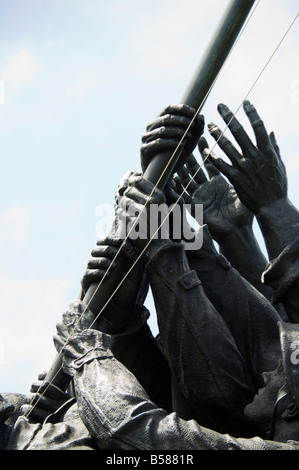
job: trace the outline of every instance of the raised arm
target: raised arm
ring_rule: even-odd
[[[260,248],[254,235],[252,226],[253,215],[240,200],[234,189],[214,166],[209,163],[206,158],[206,152],[209,152],[207,140],[200,138],[199,147],[203,158],[206,174],[193,155],[190,156],[185,167],[178,172],[179,178],[178,182],[184,190],[184,197],[193,205],[203,204],[203,222],[208,225],[209,230],[214,240],[218,243],[220,251],[239,273],[270,300],[273,290],[261,282],[261,275],[267,265],[267,261]]]
[[[214,124],[209,125],[209,131],[231,162],[231,165],[213,155],[209,155],[209,159],[231,182],[243,204],[255,214],[264,238],[270,262],[264,277],[265,283],[274,289],[274,302],[282,302],[290,321],[299,322],[299,270],[297,266],[297,259],[296,248],[299,235],[299,212],[289,200],[286,171],[274,133],[268,134],[264,124],[254,106],[249,102],[245,101],[243,107],[255,135],[256,143],[252,142],[243,128],[226,105],[218,105],[219,112],[241,149],[241,154],[228,139],[223,136],[219,128]],[[296,258],[294,264],[294,253]]]
[[[287,177],[285,167],[281,157],[274,133],[268,134],[263,122],[252,104],[245,100],[243,107],[254,132],[256,143],[252,142],[243,128],[226,105],[218,105],[219,112],[243,152],[240,153],[215,124],[209,124],[209,132],[231,161],[231,166],[220,158],[210,154],[209,159],[231,182],[244,205],[255,214],[264,237],[270,260],[276,258],[298,233],[299,211],[289,202],[287,191]]]

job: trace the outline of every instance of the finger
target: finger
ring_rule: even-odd
[[[196,109],[184,104],[180,104],[178,105],[167,105],[164,109],[156,119],[165,116],[177,116],[182,117],[188,119],[183,122],[189,123],[188,126],[192,123],[192,127],[203,130],[204,122],[204,116],[199,114]]]
[[[173,180],[175,184],[175,192],[176,194],[181,196],[182,194],[182,199],[183,197],[185,203],[191,204],[192,202],[192,198],[188,190],[189,189],[185,190],[182,185],[180,179],[178,175],[175,175],[173,179]]]
[[[55,408],[55,402],[57,406],[57,403],[58,401],[63,402],[68,400],[69,399],[69,395],[58,388],[51,384],[48,384],[48,387],[46,392],[46,396],[53,400],[53,404]]]
[[[145,196],[149,196],[154,199],[156,200],[152,202],[164,202],[164,195],[162,191],[155,187],[155,185],[151,182],[143,178],[139,177],[132,180],[132,186],[129,186],[128,190],[127,190],[126,194],[131,194],[130,191],[134,188],[145,195]]]
[[[269,137],[266,129],[262,120],[257,112],[256,108],[247,100],[243,104],[243,108],[250,122],[254,132],[256,140],[257,145],[261,150],[267,148],[269,145]]]
[[[91,258],[93,259],[89,260],[88,265],[87,264],[88,269],[97,269],[104,270],[109,268],[110,269],[114,269],[116,265],[115,261],[111,261],[111,259],[106,258],[102,258],[98,257],[100,258]],[[117,253],[116,251],[115,255],[115,257]]]
[[[160,138],[153,141],[143,144],[142,143],[140,150],[143,157],[147,161],[151,159],[151,157],[161,152],[168,152],[172,153],[175,151],[179,152],[184,144],[178,139],[168,138],[170,139],[164,139]]]
[[[186,143],[185,147],[183,151],[183,155],[180,159],[184,164],[196,147],[201,136],[202,136],[204,129],[204,116],[198,114],[193,122],[193,125],[190,127],[192,136],[188,139],[186,139]]]
[[[122,194],[128,185],[128,182],[131,175],[135,173],[131,171],[129,171],[125,173],[120,180],[117,189],[117,194]]]
[[[67,338],[63,341],[59,335],[54,334],[53,337],[54,346],[55,346],[57,352],[61,352],[61,351],[65,345]]]
[[[156,129],[152,130],[146,133],[142,136],[142,142],[146,144],[160,138],[165,139],[172,138],[172,141],[173,140],[177,139],[177,143],[179,143],[183,136],[187,139],[192,137],[192,134],[189,130],[187,133],[185,128],[173,127],[169,127],[163,126]]]
[[[118,238],[111,236],[105,236],[104,238],[100,238],[97,242],[97,246],[103,246],[108,247],[106,246],[119,247],[121,244],[121,240]]]
[[[182,184],[180,177],[176,174],[173,178],[174,186],[176,194],[182,194],[186,201],[189,200],[191,200],[191,197],[187,189],[186,191]]]
[[[47,395],[41,393],[45,393],[46,393],[48,389],[44,388],[40,392],[40,393],[33,393],[29,394],[26,396],[26,400],[27,404],[38,406],[38,408],[40,408],[44,410],[51,411],[57,406],[57,402],[55,401]]]
[[[146,131],[149,132],[162,127],[177,127],[182,129],[185,130],[189,127],[192,121],[191,119],[184,116],[173,115],[171,114],[165,114],[167,115],[160,116],[150,123],[148,125],[146,128]]]
[[[110,260],[114,258],[118,252],[118,247],[119,249],[120,244],[116,246],[112,246],[98,245],[91,251],[91,254],[92,258],[106,258],[110,259]]]
[[[208,159],[209,154],[213,152],[209,149],[209,147],[208,143],[204,137],[202,137],[199,141],[198,147],[201,155],[204,166],[207,172],[210,179],[219,174],[218,170]]]
[[[269,136],[271,142],[277,155],[278,155],[280,159],[281,158],[280,153],[280,149],[277,143],[277,142],[274,132],[272,131]]]
[[[37,381],[37,382],[32,383],[30,388],[30,392],[34,393],[41,392],[45,389],[45,382],[41,381]]]
[[[185,203],[185,199],[184,197],[186,193],[183,189],[180,191],[177,186],[174,182],[172,179],[173,183],[173,187],[168,184],[165,188],[164,191],[166,198],[167,201],[169,205],[178,203],[180,205]]]
[[[69,334],[66,327],[65,323],[61,322],[59,322],[56,324],[56,328],[57,332],[58,333],[61,340],[62,341],[67,338]]]
[[[218,170],[224,175],[232,182],[234,178],[235,172],[234,168],[222,160],[221,158],[213,156],[210,153],[209,158],[213,165],[215,165]]]
[[[189,181],[189,174],[185,167],[182,167],[177,173],[178,176],[181,183],[184,188],[186,187]]]
[[[68,395],[53,385],[48,382],[36,382],[32,384],[30,391],[33,392],[31,396],[32,397],[41,395],[44,397],[55,400],[63,401],[67,399]],[[29,396],[28,400],[29,398],[30,400],[30,394]]]
[[[123,201],[127,208],[129,208],[132,204],[132,202],[138,205],[143,206],[153,204],[159,204],[160,202],[160,198],[155,198],[154,194],[150,195],[141,191],[138,188],[134,187],[130,187],[125,193],[126,200]]]
[[[183,115],[189,118],[191,118],[196,115],[196,111],[194,108],[189,106],[185,104],[168,104],[161,112],[159,115],[160,116],[171,114]]]
[[[181,168],[177,173],[185,190],[188,190],[189,194],[193,194],[197,189],[198,188],[198,184],[191,178],[188,171],[185,166]]]
[[[206,141],[205,137],[201,136],[198,143],[198,148],[201,154],[202,154],[205,149],[209,149],[209,146],[207,140]]]
[[[227,125],[235,139],[241,148],[243,152],[250,152],[255,147],[248,135],[242,126],[236,118],[232,112],[226,105],[221,103],[217,108],[219,113]]]
[[[208,123],[208,128],[211,135],[215,140],[219,146],[231,161],[233,165],[237,165],[241,158],[241,156],[229,139],[226,138],[222,132],[214,123],[210,123],[209,125]]]
[[[212,157],[213,155],[215,159],[216,158],[218,157],[209,149],[205,149],[203,152],[202,157],[203,163],[210,179],[220,174],[219,170],[214,165],[209,158],[210,154]]]
[[[82,289],[85,291],[89,288],[90,285],[100,282],[103,278],[108,279],[110,276],[110,272],[106,270],[102,270],[92,269],[93,270],[87,269],[85,272],[81,282]]]
[[[49,412],[40,409],[32,406],[30,405],[22,405],[20,409],[21,412],[23,416],[29,416],[30,414],[30,418],[35,421],[38,422],[42,423],[47,417],[49,414]]]
[[[124,196],[121,201],[120,208],[124,214],[123,216],[126,222],[126,228],[128,232],[126,235],[131,237],[131,231],[136,227],[139,234],[140,238],[146,238],[147,234],[146,232],[147,226],[147,217],[148,213],[147,209],[150,203],[150,198],[147,198],[148,205],[145,203],[140,203],[136,201],[140,199],[143,201],[143,196],[140,198],[139,195],[136,195],[136,200]]]
[[[42,371],[42,372],[38,374],[38,379],[42,381],[43,380],[44,380],[47,374],[47,371]]]
[[[186,165],[189,172],[192,177],[196,183],[200,185],[207,181],[207,178],[202,168],[201,168],[193,154],[192,154],[187,161]]]

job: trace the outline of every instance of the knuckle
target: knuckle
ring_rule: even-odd
[[[167,104],[163,109],[161,113],[159,114],[162,115],[169,114],[171,112],[172,106],[171,104]]]
[[[260,127],[263,127],[264,125],[264,123],[262,119],[258,118],[259,119],[255,119],[252,123],[252,126],[256,128],[256,129]]]
[[[219,139],[219,144],[223,146],[223,147],[227,147],[231,146],[231,144],[229,140],[225,137],[222,135]]]
[[[170,124],[173,120],[173,116],[170,114],[166,114],[163,118],[162,122],[166,124]]]

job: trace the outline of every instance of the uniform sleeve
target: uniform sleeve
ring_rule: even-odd
[[[254,390],[247,365],[225,321],[206,296],[202,283],[195,270],[190,269],[183,246],[178,244],[165,243],[162,248],[153,255],[147,265],[148,277],[152,290],[155,303],[162,346],[171,368],[172,373],[179,388],[190,405],[198,422],[204,426],[213,428],[220,432],[238,433],[242,431],[247,432],[250,427],[244,414],[244,408],[253,398]]]
[[[86,330],[72,339],[64,350],[64,368],[74,379],[77,400],[80,414],[87,428],[96,441],[100,449],[113,450],[253,450],[262,450],[274,448],[286,449],[297,447],[293,445],[266,442],[258,438],[250,439],[235,439],[228,435],[223,435],[199,426],[195,420],[185,421],[180,419],[176,413],[168,413],[154,404],[136,379],[120,362],[115,359],[112,353],[108,348],[113,346],[108,337],[96,331]]]
[[[263,281],[268,285],[272,287],[274,291],[273,298],[274,303],[282,302],[289,319],[293,323],[299,323],[299,252],[299,237],[295,237],[294,241],[287,246],[281,253],[280,255],[270,262],[263,274]]]

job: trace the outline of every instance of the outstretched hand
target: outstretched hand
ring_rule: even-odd
[[[223,104],[218,104],[218,111],[230,130],[233,136],[241,149],[242,153],[239,152],[230,141],[223,135],[221,131],[216,125],[212,123],[208,125],[209,131],[219,146],[230,160],[232,165],[227,164],[224,160],[212,154],[209,155],[209,161],[222,173],[227,177],[234,187],[240,199],[249,210],[256,214],[261,208],[269,205],[279,199],[285,199],[287,196],[287,179],[285,167],[281,158],[279,149],[273,132],[268,134],[263,122],[257,112],[254,106],[248,101],[244,101],[243,108],[249,120],[255,136],[256,144],[253,143],[241,125],[227,106]]]
[[[207,154],[210,153],[206,139],[201,137],[198,145],[203,161],[203,163],[206,173],[193,155],[190,156],[186,164],[178,173],[178,177],[177,182],[179,182],[184,191],[184,199],[192,205],[203,204],[203,222],[208,225],[210,232],[215,241],[220,242],[226,236],[238,228],[252,225],[253,215],[241,202],[234,189],[220,173],[218,169],[207,160]]]

